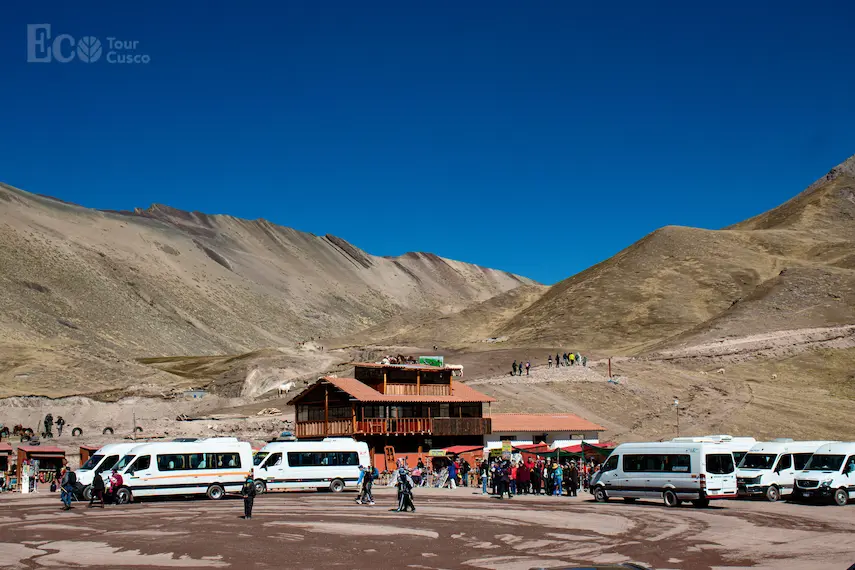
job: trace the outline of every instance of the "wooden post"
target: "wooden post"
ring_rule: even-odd
[[[325,390],[325,396],[324,419],[324,435],[329,435],[328,428],[328,424],[329,402],[329,389],[328,386]]]
[[[357,427],[356,408],[355,402],[352,402],[352,432],[354,435],[357,431]]]
[[[420,390],[420,372],[421,371],[417,370],[417,395],[421,395]]]
[[[609,358],[608,361],[608,377],[610,380],[612,376],[611,371],[611,358]]]
[[[383,372],[383,393],[386,394],[387,384],[387,374],[385,370]]]

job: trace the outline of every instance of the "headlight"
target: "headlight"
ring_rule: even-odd
[[[824,481],[823,480],[820,486],[823,487],[830,487],[831,484],[833,480],[832,479],[828,479]]]

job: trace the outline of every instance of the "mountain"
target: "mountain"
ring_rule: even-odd
[[[450,337],[454,344],[480,348],[484,337],[503,338],[502,347],[563,347],[597,353],[632,355],[677,344],[790,329],[834,326],[855,323],[855,157],[851,157],[784,205],[720,231],[668,225],[659,229],[605,261],[548,288],[530,289],[523,296],[521,288],[505,295],[520,301],[516,306],[493,310],[503,297],[496,297],[455,315],[427,316],[416,327],[402,328],[391,322],[348,338],[402,344]]]
[[[371,255],[333,235],[317,236],[259,220],[248,221],[230,216],[187,212],[160,205],[131,212],[98,211],[0,185],[0,334],[0,383],[15,393],[41,393],[39,386],[105,382],[117,375],[154,380],[159,372],[136,363],[134,359],[182,355],[241,354],[265,347],[293,346],[308,339],[346,334],[406,311],[453,312],[532,282],[520,276],[438,257],[429,253],[410,253],[390,258]]]
[[[621,353],[638,353],[680,334],[672,341],[688,342],[690,336],[697,342],[723,336],[855,323],[855,157],[850,158],[786,204],[721,231],[671,226],[656,231],[609,259],[555,285],[493,335],[506,336],[515,344],[552,344]]]

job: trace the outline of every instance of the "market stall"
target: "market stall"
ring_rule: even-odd
[[[5,491],[13,474],[9,473],[12,466],[11,461],[13,451],[11,445],[7,443],[0,442],[0,491]]]
[[[38,472],[36,475],[40,484],[48,484],[55,480],[57,473],[66,462],[64,450],[58,447],[37,445],[39,446],[19,446],[17,452],[17,469],[16,476],[18,481],[22,481],[22,468],[26,460],[28,465],[32,465],[33,461],[38,461]]]

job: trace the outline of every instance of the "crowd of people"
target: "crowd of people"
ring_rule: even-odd
[[[550,354],[547,357],[547,368],[566,366],[587,366],[587,356],[583,356],[577,352],[566,352],[562,354],[556,353],[554,357]],[[512,364],[511,371],[511,376],[523,376],[523,370],[528,377],[532,367],[531,360],[514,360]]]
[[[532,494],[577,496],[579,490],[588,488],[590,479],[600,467],[592,461],[587,462],[582,459],[565,459],[562,463],[556,459],[542,458],[537,460],[530,458],[526,460],[495,459],[492,462],[485,460],[480,464],[479,473],[482,494],[491,494],[504,498],[507,494],[508,498],[518,494]]]

